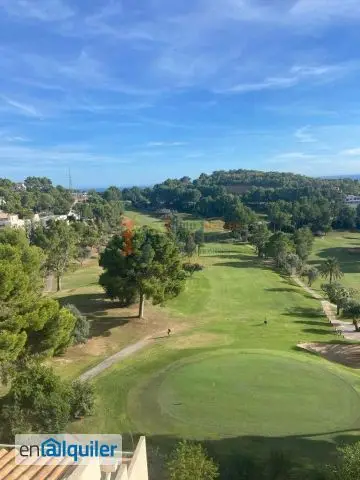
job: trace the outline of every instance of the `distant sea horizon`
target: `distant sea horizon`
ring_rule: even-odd
[[[334,175],[321,177],[321,178],[328,179],[347,179],[360,180],[360,174],[347,174],[343,175],[339,174],[340,175]]]

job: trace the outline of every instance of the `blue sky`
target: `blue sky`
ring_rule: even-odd
[[[355,0],[185,0],[174,2],[166,0],[0,0],[0,176],[20,180],[29,175],[47,175],[57,183],[67,184],[67,171],[70,166],[74,184],[80,186],[151,184],[169,177],[192,176],[218,169],[243,168],[291,171],[312,175],[350,174],[360,172],[360,2]]]

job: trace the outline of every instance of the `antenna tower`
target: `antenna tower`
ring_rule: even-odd
[[[70,168],[69,167],[68,174],[69,190],[72,191],[73,189],[72,181],[71,172]]]

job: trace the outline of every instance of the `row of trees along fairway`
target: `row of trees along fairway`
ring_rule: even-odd
[[[57,300],[42,296],[46,258],[41,249],[35,246],[31,246],[25,232],[15,229],[6,229],[0,230],[0,368],[2,381],[11,385],[8,393],[2,399],[0,406],[0,437],[6,441],[13,441],[13,435],[21,432],[56,433],[64,430],[68,421],[91,410],[93,403],[93,393],[91,388],[84,384],[67,384],[55,375],[51,368],[41,364],[45,359],[64,352],[68,346],[74,343],[86,341],[87,327],[85,318],[70,309],[61,307]]]
[[[100,256],[99,264],[104,268],[104,272],[100,277],[100,282],[109,298],[119,300],[139,298],[139,317],[143,319],[145,298],[152,299],[153,304],[162,304],[165,300],[177,296],[184,288],[186,274],[182,267],[182,259],[180,251],[172,235],[159,232],[146,226],[141,228],[132,229],[126,229],[119,235],[115,235],[110,241],[104,251]]]
[[[360,303],[358,299],[358,292],[354,289],[345,286],[338,282],[344,276],[338,259],[334,257],[330,257],[324,260],[318,267],[306,263],[313,247],[314,237],[310,229],[306,227],[299,228],[292,234],[279,231],[272,234],[266,224],[263,222],[251,226],[250,231],[249,241],[254,247],[257,254],[260,258],[272,258],[277,268],[287,275],[298,275],[307,278],[309,287],[320,277],[328,279],[329,283],[325,283],[320,286],[322,290],[331,303],[335,304],[337,308],[337,315],[343,314],[343,316],[352,319],[356,331],[359,331],[360,307]]]

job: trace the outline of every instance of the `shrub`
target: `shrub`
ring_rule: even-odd
[[[93,385],[87,382],[76,380],[71,385],[72,389],[71,400],[71,409],[70,414],[73,419],[83,418],[85,416],[91,415],[94,410],[94,389]]]
[[[184,263],[182,266],[185,271],[192,276],[195,272],[204,270],[204,266],[200,264],[196,263]]]
[[[192,443],[185,441],[180,441],[170,456],[170,457],[167,463],[167,467],[169,475],[169,480],[216,480],[219,476],[218,467],[212,459],[207,454],[206,450],[199,444]]]
[[[90,335],[91,321],[84,315],[79,311],[75,305],[69,304],[64,307],[68,310],[75,316],[76,322],[72,333],[73,343],[75,344],[86,343]]]

